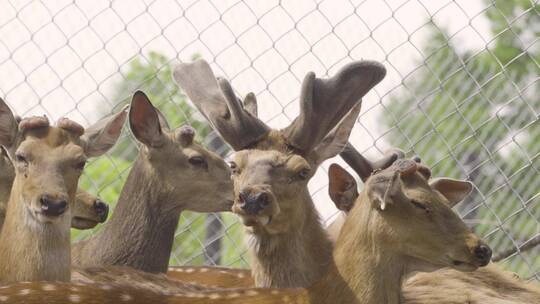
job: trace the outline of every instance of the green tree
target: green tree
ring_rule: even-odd
[[[485,14],[490,23],[493,38],[482,51],[467,50],[457,44],[441,26],[431,22],[431,35],[422,49],[423,58],[415,71],[403,79],[403,89],[383,101],[386,111],[381,118],[389,129],[387,139],[392,145],[410,149],[432,167],[434,176],[448,176],[456,178],[467,178],[475,183],[475,191],[459,208],[464,217],[474,228],[476,232],[484,236],[497,253],[532,239],[540,233],[540,197],[539,193],[540,145],[539,100],[540,47],[536,41],[540,30],[540,6],[526,0],[501,1],[486,1],[487,8]],[[507,259],[505,265],[525,276],[531,276],[540,263],[537,249]]]

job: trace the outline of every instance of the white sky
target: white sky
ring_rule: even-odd
[[[306,73],[313,70],[320,76],[333,72],[347,62],[364,58],[382,61],[388,69],[387,77],[374,91],[364,98],[360,125],[355,128],[350,140],[362,151],[374,146],[373,140],[380,136],[376,118],[381,111],[380,98],[399,86],[403,77],[413,70],[423,56],[419,52],[429,30],[424,24],[431,18],[454,34],[455,43],[469,49],[483,48],[490,35],[485,18],[480,14],[485,5],[479,0],[364,0],[328,0],[324,1],[300,0],[278,2],[265,0],[251,1],[162,0],[152,1],[65,1],[61,0],[35,1],[0,0],[0,94],[18,114],[25,115],[47,113],[53,120],[67,116],[86,125],[97,119],[96,109],[106,107],[114,85],[123,79],[121,73],[134,57],[156,51],[183,61],[198,53],[211,62],[216,73],[230,78],[235,89],[242,94],[252,91],[258,95],[260,117],[274,127],[284,127],[298,112],[297,99],[301,81]],[[334,210],[326,194],[327,172],[320,170],[310,184],[319,208],[326,217]],[[376,141],[379,150],[387,147],[383,141]],[[377,155],[377,149],[371,149],[367,155]]]

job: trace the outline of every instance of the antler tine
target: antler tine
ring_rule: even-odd
[[[249,93],[248,93],[244,99],[243,104],[245,110],[249,112],[252,116],[257,117],[258,117],[258,106],[257,101],[255,95],[251,92]]]
[[[328,132],[334,128],[356,103],[361,102],[361,98],[372,88],[384,78],[386,70],[380,63],[372,61],[351,62],[332,77],[327,79],[316,78],[313,72],[307,74],[303,82],[300,100],[300,115],[286,128],[282,132],[289,145],[307,155],[325,137]]]
[[[216,79],[208,63],[201,59],[190,63],[182,63],[176,67],[173,76],[176,82],[184,91],[198,109],[207,119],[215,131],[219,133],[224,140],[236,150],[241,150],[251,146],[266,136],[270,130],[263,122],[249,112],[245,110],[241,103],[235,95],[230,83],[224,79]]]
[[[387,168],[393,164],[396,160],[404,157],[404,153],[400,150],[396,148],[394,148],[389,151],[380,159],[374,162],[368,160],[349,142],[340,154],[341,158],[358,174],[363,182],[367,180],[375,170]]]

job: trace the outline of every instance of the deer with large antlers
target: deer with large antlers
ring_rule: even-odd
[[[420,272],[404,280],[402,288],[402,296],[401,303],[413,304],[440,303],[460,304],[465,303],[505,303],[509,304],[526,303],[540,303],[540,288],[532,283],[528,283],[515,277],[512,273],[501,270],[494,263],[472,272],[462,272],[449,268],[444,268],[430,272]],[[334,164],[329,169],[330,189],[330,196],[337,207],[344,206],[353,207],[356,202],[358,195],[356,183],[353,177],[338,165]],[[348,146],[339,154],[361,178],[365,182],[374,171],[377,164],[372,164],[366,159],[352,146]],[[447,185],[436,180],[431,182],[439,186],[438,191],[448,196],[448,191],[443,188],[457,187],[445,182]],[[343,224],[340,220],[332,223],[333,233],[339,233]],[[418,166],[428,180],[431,173],[425,166]],[[449,198],[449,202],[451,207],[461,200]],[[404,154],[398,151],[398,157],[403,158]],[[414,160],[420,162],[419,157]]]
[[[50,126],[46,117],[35,117],[24,119],[18,123],[12,112],[4,101],[0,99],[0,145],[4,146],[14,161],[15,175],[7,208],[5,221],[0,236],[0,282],[47,280],[69,281],[70,277],[70,259],[69,250],[63,250],[70,247],[71,208],[75,199],[78,180],[88,157],[99,156],[112,147],[119,135],[126,116],[124,111],[100,122],[95,126],[86,130],[76,123],[67,119],[61,119],[56,126]]]
[[[122,266],[129,266],[139,270],[155,273],[162,273],[166,272],[180,215],[184,209],[199,212],[211,212],[230,211],[232,203],[232,184],[230,180],[230,171],[224,160],[194,141],[195,130],[188,126],[183,126],[175,130],[171,130],[165,118],[151,103],[147,96],[142,92],[136,92],[133,96],[129,117],[129,122],[133,135],[142,144],[138,157],[133,165],[122,191],[112,217],[99,233],[73,246],[73,264],[84,267],[113,265]]]
[[[71,226],[72,228],[84,230],[93,228],[106,220],[109,208],[108,205],[99,198],[91,194],[84,190],[79,188],[76,195],[76,199],[73,205]],[[3,225],[5,217],[5,212],[7,208],[7,204],[15,176],[15,170],[6,150],[0,146],[0,230]]]
[[[385,68],[374,62],[358,62],[349,64],[338,72],[334,77],[327,79],[316,78],[314,73],[309,73],[305,78],[300,96],[300,115],[285,129],[273,130],[249,112],[249,107],[256,103],[253,93],[247,95],[244,103],[248,105],[246,110],[226,79],[217,79],[206,61],[199,60],[192,63],[181,64],[175,70],[174,79],[222,138],[237,151],[231,163],[232,168],[235,201],[232,211],[238,214],[247,228],[249,252],[251,256],[251,268],[257,287],[307,287],[323,275],[331,260],[332,245],[320,223],[320,219],[308,191],[307,184],[319,165],[325,160],[338,154],[346,142],[360,110],[360,99],[385,76]]]
[[[399,304],[401,279],[411,271],[449,267],[462,271],[470,271],[487,264],[490,258],[490,249],[475,235],[470,231],[459,217],[450,208],[450,202],[464,197],[472,189],[469,182],[446,179],[439,179],[434,183],[430,183],[414,161],[403,160],[397,162],[389,168],[378,172],[368,179],[364,188],[350,212],[335,248],[332,261],[322,278],[307,289],[242,289],[214,290],[209,289],[173,294],[166,294],[121,286],[93,284],[86,285],[50,284],[10,285],[0,291],[0,296],[13,303],[37,303],[42,300],[52,302],[71,297],[85,302],[96,298],[101,303],[116,303],[123,299],[132,303],[233,303],[318,303]],[[459,188],[450,186],[460,184]]]

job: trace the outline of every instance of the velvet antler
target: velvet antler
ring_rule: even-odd
[[[266,136],[270,129],[261,121],[244,108],[241,101],[236,97],[230,84],[226,79],[216,79],[208,63],[203,60],[198,60],[191,63],[184,63],[179,65],[175,70],[173,75],[176,82],[185,92],[196,106],[212,125],[213,129],[219,133],[224,140],[228,143],[236,150],[242,150],[252,145]],[[251,94],[246,98],[254,100],[255,96]]]
[[[393,164],[396,160],[404,157],[404,152],[396,148],[390,150],[380,159],[374,162],[367,160],[351,143],[347,143],[347,144],[340,154],[341,158],[358,174],[364,183],[375,170],[383,169],[387,168]]]
[[[307,155],[342,119],[365,94],[384,78],[386,70],[380,63],[372,61],[352,62],[343,68],[334,76],[327,79],[316,78],[313,72],[307,74],[303,82],[300,99],[300,115],[286,128],[282,132],[289,145]]]

